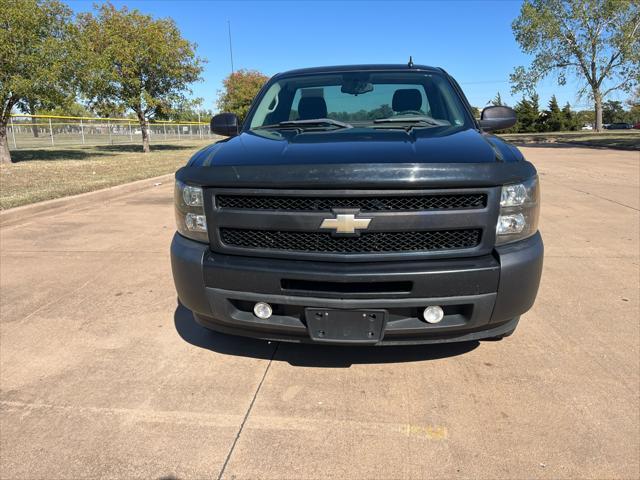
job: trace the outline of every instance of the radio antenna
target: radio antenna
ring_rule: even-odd
[[[409,57],[408,66],[410,68],[412,68],[414,65],[413,61],[412,56]]]
[[[230,20],[227,21],[228,25],[228,32],[229,42],[230,56],[231,70],[232,76],[234,72],[233,55],[232,46],[231,31],[230,24]]]

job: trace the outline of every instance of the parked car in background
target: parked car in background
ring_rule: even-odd
[[[617,122],[609,124],[604,128],[611,130],[619,130],[630,129],[634,127],[632,125],[625,122]]]
[[[634,126],[633,124],[633,128],[636,129],[640,129],[640,122],[637,122]]]
[[[593,126],[590,124],[584,124],[581,128],[581,130],[585,131],[589,131],[593,130]]]

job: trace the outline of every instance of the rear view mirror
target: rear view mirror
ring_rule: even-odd
[[[515,125],[517,118],[516,113],[512,108],[504,106],[490,106],[483,109],[479,123],[482,130],[486,131],[490,131],[506,129]]]
[[[239,131],[239,121],[237,116],[232,113],[221,113],[212,117],[210,125],[211,132],[219,135],[232,137],[238,135]]]
[[[345,74],[343,76],[343,80],[341,88],[341,92],[344,93],[355,95],[363,94],[374,90],[373,84],[369,80],[369,76],[360,74],[353,75]]]

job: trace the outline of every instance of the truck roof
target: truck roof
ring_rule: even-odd
[[[413,70],[439,72],[444,72],[441,68],[415,64],[411,66],[407,64],[359,64],[357,65],[346,65],[328,66],[294,69],[276,74],[274,77],[283,77],[293,75],[299,75],[321,73],[348,72],[349,71],[374,71],[387,70],[391,71],[404,70]]]

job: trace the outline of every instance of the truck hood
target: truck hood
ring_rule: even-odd
[[[259,130],[244,132],[236,137],[219,142],[196,153],[189,163],[190,166],[222,166],[304,164],[369,163],[481,163],[520,160],[518,151],[497,138],[474,130],[457,127],[440,127],[429,129],[415,129],[409,132],[400,129],[388,130],[378,130],[358,128],[318,132],[308,132],[297,134],[292,131]]]
[[[535,168],[524,160],[518,149],[498,138],[475,130],[456,127],[441,127],[430,129],[416,129],[410,132],[402,130],[376,130],[359,128],[298,134],[290,131],[273,131],[267,130],[244,132],[238,136],[220,141],[201,150],[192,157],[188,164],[177,172],[176,178],[195,185],[227,187],[282,188],[421,188],[479,186],[493,186],[520,181],[535,175]]]

